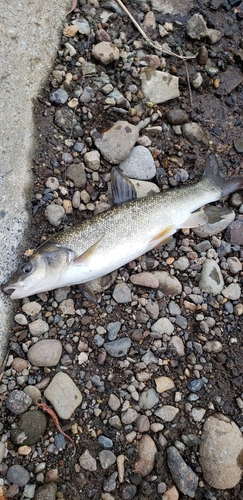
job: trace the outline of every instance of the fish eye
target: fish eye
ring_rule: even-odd
[[[21,269],[25,274],[29,274],[32,270],[33,269],[33,265],[29,262],[27,263],[25,263],[21,268]]]

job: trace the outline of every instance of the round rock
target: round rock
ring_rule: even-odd
[[[6,401],[6,407],[13,413],[17,415],[24,413],[29,407],[32,403],[32,401],[30,397],[22,391],[16,389],[11,392],[8,397]]]
[[[27,354],[28,359],[33,365],[38,366],[43,366],[49,367],[56,366],[60,359],[62,352],[62,345],[59,340],[51,339],[45,339],[47,340],[42,340],[38,342],[31,346]]]
[[[20,487],[25,486],[28,482],[30,480],[30,476],[28,471],[23,467],[20,465],[12,465],[8,470],[7,474],[7,478],[9,482],[19,486]]]
[[[157,453],[157,449],[155,444],[152,438],[147,434],[142,436],[139,442],[139,460],[136,461],[134,467],[135,472],[143,477],[149,475],[152,471],[154,466],[156,453]]]
[[[199,284],[200,289],[208,293],[213,295],[217,295],[221,293],[223,289],[224,285],[224,281],[219,267],[217,263],[212,259],[206,259],[203,265],[202,269],[201,278]]]
[[[55,226],[55,227],[59,226],[65,213],[65,211],[63,207],[54,203],[48,205],[45,210],[45,216],[51,225]]]
[[[95,59],[99,60],[102,64],[106,65],[111,63],[119,59],[119,51],[117,47],[113,44],[112,43],[107,41],[103,41],[95,45],[94,46],[92,50],[92,54]]]
[[[39,410],[34,411],[28,411],[24,413],[19,417],[18,421],[15,426],[11,431],[11,441],[18,446],[23,445],[21,444],[31,446],[39,441],[46,431],[47,425],[47,418],[45,414]]]
[[[81,404],[82,400],[82,396],[79,390],[71,378],[66,374],[62,372],[58,372],[54,377],[44,393],[45,397],[49,400],[60,418],[65,419],[69,419],[76,408]]]
[[[156,176],[156,169],[152,155],[148,149],[143,146],[135,146],[132,150],[128,158],[119,165],[123,173],[128,177],[141,180],[149,180]]]

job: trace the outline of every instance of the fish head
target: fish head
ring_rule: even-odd
[[[1,286],[2,290],[9,295],[11,299],[20,299],[34,294],[51,290],[64,285],[60,281],[60,277],[68,267],[73,258],[73,253],[71,250],[54,246],[49,246],[45,244],[38,249],[17,271],[13,273],[9,280]]]

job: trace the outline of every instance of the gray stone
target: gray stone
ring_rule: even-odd
[[[167,463],[171,473],[173,479],[177,487],[184,495],[188,495],[189,497],[194,498],[197,490],[198,484],[198,478],[191,468],[188,466],[181,456],[179,452],[176,447],[170,446],[167,450]]]
[[[188,36],[193,39],[199,40],[209,35],[209,32],[205,21],[202,15],[197,13],[196,12],[187,22],[186,27],[186,31]]]
[[[61,88],[56,90],[51,94],[49,99],[52,104],[56,105],[56,106],[65,104],[67,102],[68,98],[68,93],[63,89]]]
[[[159,282],[158,278],[151,273],[147,272],[144,272],[140,273],[131,275],[130,279],[131,283],[132,283],[135,285],[153,288],[158,288],[159,284]]]
[[[16,415],[18,415],[24,413],[29,407],[32,403],[32,402],[31,398],[27,394],[20,390],[14,389],[8,396],[6,402],[6,406],[10,411]]]
[[[223,296],[230,300],[237,300],[240,298],[241,294],[241,288],[239,284],[237,283],[232,283],[222,291]]]
[[[122,357],[126,355],[131,346],[131,339],[127,337],[125,337],[111,342],[107,342],[103,344],[105,349],[108,353],[109,354],[114,357]]]
[[[179,409],[173,406],[169,405],[166,405],[159,408],[154,412],[157,417],[158,417],[165,422],[169,422],[173,421],[179,411]]]
[[[121,161],[120,167],[123,173],[128,177],[135,179],[144,180],[148,180],[153,178],[156,174],[156,169],[153,158],[151,153],[148,149],[143,146],[135,146],[132,150],[129,156],[122,163]]]
[[[121,414],[121,420],[124,425],[128,425],[132,423],[137,419],[138,415],[137,411],[132,408],[129,408]]]
[[[174,335],[169,342],[169,347],[172,348],[172,353],[174,350],[178,357],[179,356],[184,356],[185,354],[185,350],[183,342],[180,336]]]
[[[60,418],[65,419],[69,419],[76,408],[81,404],[82,400],[82,396],[79,390],[76,385],[70,377],[66,374],[62,372],[58,372],[54,377],[44,393],[45,397],[49,400]]]
[[[49,331],[49,325],[45,321],[41,319],[38,319],[30,323],[29,324],[29,331],[32,336],[39,336]]]
[[[49,367],[56,366],[60,359],[62,352],[62,345],[60,341],[55,339],[45,339],[39,341],[30,347],[27,354],[28,360],[35,366],[43,366]]]
[[[90,33],[90,27],[88,21],[85,19],[76,19],[74,24],[78,26],[79,33],[85,35],[89,35]]]
[[[173,110],[169,110],[166,114],[166,117],[168,121],[171,125],[181,125],[188,121],[189,118],[187,114],[184,110],[180,109],[171,109]]]
[[[199,459],[205,481],[212,487],[221,490],[234,488],[238,483],[242,476],[242,469],[239,458],[243,456],[243,439],[242,434],[236,424],[223,414],[216,414],[207,419],[203,429],[202,439],[202,443],[199,450]]]
[[[227,229],[225,235],[226,240],[232,245],[243,245],[243,218],[239,218],[239,219],[232,222],[231,223]]]
[[[64,214],[65,216],[65,211],[63,207],[54,203],[52,203],[46,207],[45,212],[45,216],[51,225],[55,226],[55,227],[59,226],[62,221]]]
[[[95,92],[92,87],[85,87],[82,94],[81,94],[79,98],[80,102],[84,104],[88,104],[95,96]]]
[[[214,260],[210,259],[206,259],[203,265],[202,269],[201,278],[199,284],[200,289],[208,293],[213,295],[217,295],[221,293],[224,287],[224,282],[222,274],[220,269],[218,265]]]
[[[103,41],[93,46],[92,53],[93,57],[105,65],[109,64],[119,59],[119,51],[117,47],[113,44],[112,43],[107,41]]]
[[[152,68],[147,67],[141,69],[142,91],[146,98],[150,101],[156,104],[166,102],[169,100],[179,97],[179,93],[178,82],[179,78],[168,73],[152,69]]]
[[[96,150],[95,150],[87,152],[84,156],[84,160],[87,167],[94,171],[98,171],[100,167],[100,153]]]
[[[232,274],[236,274],[242,270],[242,265],[238,258],[235,256],[231,257],[230,256],[227,260],[227,263],[229,267],[230,271]]]
[[[31,302],[26,302],[26,303],[22,305],[22,311],[26,314],[30,316],[35,316],[40,312],[42,308],[40,304],[38,302],[34,301],[29,301]]]
[[[194,122],[190,122],[183,125],[182,132],[183,130],[183,134],[189,142],[193,145],[200,145],[208,150],[209,146],[209,141],[202,127],[198,123]]]
[[[88,449],[86,449],[79,458],[79,462],[81,466],[84,470],[87,470],[93,472],[97,470],[97,464],[96,459],[93,458]]]
[[[103,451],[99,452],[99,459],[102,469],[106,470],[107,469],[116,462],[116,457],[114,453],[112,451],[108,450],[101,450]]]
[[[125,303],[131,302],[131,291],[127,284],[125,282],[121,281],[115,287],[113,293],[113,297],[116,302],[124,304]]]
[[[30,477],[29,473],[25,468],[20,465],[12,465],[8,470],[7,474],[7,478],[9,482],[17,485],[21,487],[26,485],[30,479]]]
[[[180,1],[182,0],[163,0],[163,2],[160,1],[162,0],[151,0],[152,6],[153,9],[160,12],[164,14],[170,14],[174,15],[179,14],[184,15],[188,13],[191,9],[193,5],[193,0],[186,0],[182,2]]]
[[[74,184],[76,188],[84,188],[86,184],[86,177],[85,168],[83,163],[79,163],[77,164],[72,164],[68,166],[67,171],[67,178],[71,180]]]
[[[174,330],[174,326],[173,325],[169,319],[165,317],[159,319],[152,325],[151,330],[153,332],[159,333],[161,337],[165,332],[167,335],[171,335],[172,334]]]
[[[165,271],[154,271],[153,273],[159,280],[159,289],[163,292],[165,296],[178,295],[180,295],[182,291],[182,286],[178,279],[174,276]]]
[[[139,405],[140,409],[150,409],[154,407],[159,401],[158,395],[157,395],[156,391],[152,388],[149,389],[144,391],[140,394],[139,401]]]
[[[36,500],[54,500],[56,499],[57,485],[56,483],[48,483],[41,486],[36,490],[35,499]]]
[[[117,121],[110,129],[106,131],[101,134],[94,130],[91,132],[91,136],[96,146],[99,150],[104,158],[109,162],[113,164],[120,164],[124,160],[125,160],[134,146],[139,136],[139,128],[133,125],[126,121]]]
[[[72,136],[75,139],[83,136],[83,131],[79,122],[76,116],[72,110],[65,106],[62,107],[57,109],[55,113],[54,122],[63,132],[65,132],[68,137]]]
[[[130,178],[130,180],[132,183],[136,191],[137,197],[137,198],[141,198],[152,194],[159,193],[160,191],[159,187],[155,184],[151,182],[147,181],[137,180]]]

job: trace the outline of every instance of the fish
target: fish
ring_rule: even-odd
[[[182,228],[192,228],[200,226],[207,222],[207,217],[203,209],[206,204],[214,202],[227,195],[243,187],[243,175],[238,175],[227,179],[222,176],[219,170],[217,159],[214,153],[209,153],[206,159],[205,171],[199,181],[195,184],[171,189],[137,199],[135,190],[130,180],[120,171],[119,167],[114,167],[111,172],[111,182],[114,205],[108,210],[54,235],[33,252],[27,252],[28,260],[2,286],[2,290],[13,299],[19,299],[39,293],[66,286],[77,285],[86,293],[86,298],[92,297],[89,286],[89,282],[112,272],[153,249],[167,242],[176,231]]]

